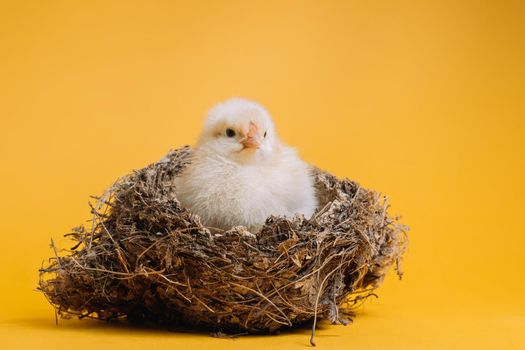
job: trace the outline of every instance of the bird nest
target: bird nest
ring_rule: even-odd
[[[170,152],[160,161],[120,179],[103,194],[92,207],[93,218],[90,227],[77,227],[68,235],[76,242],[69,253],[60,257],[54,245],[55,255],[40,271],[39,288],[61,316],[75,315],[109,320],[125,316],[130,319],[167,324],[182,324],[227,333],[245,333],[274,332],[281,328],[311,321],[314,327],[317,319],[325,319],[335,323],[347,323],[355,306],[368,297],[383,279],[389,267],[394,263],[400,276],[399,262],[407,241],[404,227],[387,213],[388,205],[385,198],[346,179],[340,180],[326,172],[314,169],[320,207],[310,219],[299,216],[293,218],[269,217],[261,231],[255,234],[240,226],[226,231],[203,226],[199,217],[181,206],[175,196],[174,179],[190,161],[191,149],[186,147]]]

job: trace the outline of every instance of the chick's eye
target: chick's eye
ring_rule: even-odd
[[[235,131],[233,129],[229,128],[227,130],[226,128],[226,133],[227,137],[231,137],[230,138],[235,136]]]
[[[267,135],[267,131],[265,131],[263,137],[265,138]]]

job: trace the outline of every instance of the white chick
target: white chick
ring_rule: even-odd
[[[199,215],[204,225],[227,230],[235,226],[245,226],[253,232],[258,231],[270,215],[291,217],[299,213],[308,218],[313,214],[317,206],[317,202],[311,168],[298,157],[295,150],[281,143],[277,137],[273,123],[269,114],[261,105],[244,99],[234,98],[217,105],[210,110],[205,122],[203,131],[194,150],[192,161],[175,181],[176,193],[181,204],[194,213]]]

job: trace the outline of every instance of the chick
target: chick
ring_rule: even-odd
[[[204,124],[204,128],[195,148],[191,163],[175,181],[176,194],[182,206],[199,215],[203,223],[208,226],[227,230],[235,226],[245,226],[253,232],[257,232],[270,215],[291,217],[299,213],[308,218],[313,214],[317,206],[317,202],[311,168],[299,158],[295,150],[281,143],[276,134],[273,122],[268,112],[259,104],[244,99],[234,98],[217,105],[210,110]]]

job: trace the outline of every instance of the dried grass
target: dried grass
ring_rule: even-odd
[[[339,180],[325,172],[315,169],[317,189],[321,207],[311,219],[271,217],[257,236],[240,226],[227,231],[202,226],[199,217],[181,207],[174,194],[173,178],[189,163],[191,151],[188,146],[169,153],[163,160],[120,179],[100,197],[92,208],[93,218],[91,228],[79,227],[69,234],[76,242],[70,253],[60,256],[56,253],[47,266],[40,270],[40,288],[60,316],[75,315],[109,320],[125,316],[129,319],[167,324],[181,324],[228,333],[246,333],[274,332],[281,328],[313,320],[313,330],[318,319],[346,324],[355,306],[370,295],[383,279],[389,267],[394,263],[400,276],[399,262],[407,242],[405,228],[387,213],[387,199],[348,180]]]

